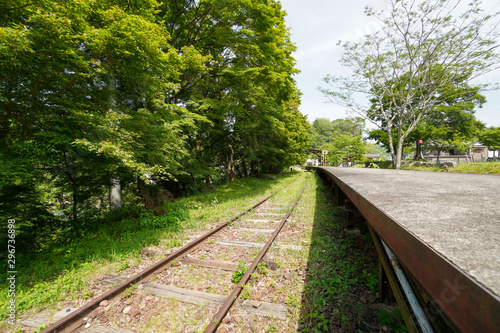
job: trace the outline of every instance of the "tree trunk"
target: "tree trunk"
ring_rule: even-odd
[[[146,209],[147,210],[152,210],[153,206],[153,201],[150,196],[147,190],[145,181],[139,177],[137,177],[137,186],[139,195],[143,202]]]
[[[241,178],[243,178],[243,174],[241,170],[241,166],[242,165],[238,164],[236,166],[236,172],[238,173],[238,177]]]
[[[111,186],[110,184],[109,193],[109,197],[110,207],[112,210],[116,210],[121,208],[122,206],[122,200],[121,187],[120,180],[117,178],[113,178]]]
[[[395,169],[396,169],[396,163],[397,155],[394,150],[394,144],[392,138],[392,130],[388,123],[387,128],[387,132],[388,136],[389,146],[392,162],[392,168]]]
[[[72,211],[73,221],[76,222],[78,218],[77,217],[77,210],[78,186],[76,181],[69,169],[69,165],[67,159],[66,153],[63,154],[64,158],[64,161],[66,169],[65,173],[70,181],[72,185],[73,195]]]
[[[75,179],[73,177],[70,172],[66,171],[66,175],[67,175],[72,185],[72,189],[73,191],[72,195],[73,199],[72,208],[72,218],[74,222],[76,222],[78,218],[77,217],[77,206],[78,190],[78,186]]]
[[[73,186],[73,208],[72,206],[73,220],[76,222],[78,220],[77,207],[78,200],[77,202],[78,194],[78,187],[76,183],[76,181],[72,180]]]
[[[234,166],[232,162],[233,161],[231,161],[228,166],[228,174],[230,181],[234,181],[236,177],[236,174],[234,170]]]
[[[245,159],[242,160],[242,165],[243,173],[244,177],[248,177],[249,175],[248,176],[248,171]]]
[[[230,153],[229,154],[226,158],[227,164],[227,172],[230,179],[232,182],[236,178],[236,174],[234,168],[234,162],[233,157],[234,153],[233,149],[231,145],[228,145],[230,149]]]
[[[204,191],[208,191],[211,185],[211,181],[209,176],[206,176],[205,179],[205,184]]]
[[[396,170],[400,170],[401,166],[402,155],[403,153],[402,140],[399,140],[398,142],[396,154],[396,158],[395,165],[393,162],[393,165]]]
[[[420,143],[419,144],[419,140],[417,140],[416,143],[416,153],[414,159],[415,160],[419,160],[423,159],[422,156],[422,147]]]
[[[253,175],[257,174],[258,170],[258,165],[256,161],[252,161],[250,164],[250,171],[251,175]]]

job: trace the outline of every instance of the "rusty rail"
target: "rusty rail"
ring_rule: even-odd
[[[270,238],[261,250],[235,288],[221,306],[208,325],[204,332],[207,333],[214,333],[236,300],[259,263],[263,258],[279,233],[296,206],[308,183],[307,181],[298,197],[280,223]]]
[[[66,316],[57,322],[44,329],[41,333],[58,332],[70,332],[82,325],[81,320],[83,318],[96,308],[97,308],[102,301],[106,300],[110,300],[118,296],[126,290],[126,289],[139,282],[145,280],[158,270],[169,264],[173,260],[195,249],[198,245],[202,243],[225,227],[253,209],[261,205],[274,195],[274,193],[234,217],[230,220],[220,225],[209,232],[194,240],[143,271],[132,277],[100,296],[94,299],[77,310]]]

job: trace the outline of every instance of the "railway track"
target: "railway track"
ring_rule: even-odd
[[[206,332],[214,332],[222,325],[228,326],[232,322],[223,320],[232,307],[238,313],[282,319],[286,318],[287,308],[283,304],[266,301],[266,297],[255,300],[249,300],[246,284],[251,280],[256,281],[259,275],[264,275],[279,268],[280,251],[294,251],[301,250],[301,246],[296,244],[284,244],[281,240],[277,245],[277,240],[284,225],[290,221],[291,215],[307,185],[307,180],[298,196],[292,199],[288,196],[271,195],[231,219],[185,245],[141,272],[131,277],[123,276],[106,276],[100,282],[114,287],[43,330],[42,333],[55,332],[130,332],[105,324],[112,318],[126,321],[137,313],[147,311],[151,304],[162,300],[163,311],[175,313],[181,304],[195,304],[196,308],[185,307],[198,312],[192,316],[204,318],[204,327],[198,327]],[[136,294],[141,294],[137,298],[140,303],[136,304]],[[243,300],[237,300],[241,293]]]

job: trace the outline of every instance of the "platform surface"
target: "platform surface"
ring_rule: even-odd
[[[462,271],[498,297],[500,293],[500,176],[453,173],[357,168],[341,168],[323,167],[327,172],[332,174],[354,190],[395,221],[415,237],[459,267]]]

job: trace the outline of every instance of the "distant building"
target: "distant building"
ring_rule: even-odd
[[[305,164],[307,166],[317,166],[319,165],[319,161],[316,159],[308,159]]]
[[[379,160],[380,158],[380,154],[363,154],[363,155],[366,159],[373,160]]]
[[[487,146],[477,143],[465,152],[460,151],[455,149],[451,149],[447,151],[442,151],[439,155],[439,160],[443,162],[449,161],[464,162],[473,162],[486,161],[488,157],[494,157],[494,151],[489,151]],[[432,161],[437,160],[438,156],[438,151],[433,151],[423,158]]]
[[[486,161],[486,160],[489,156],[489,152],[488,147],[480,144],[475,144],[472,148],[468,150],[468,153],[471,157],[473,161]]]

